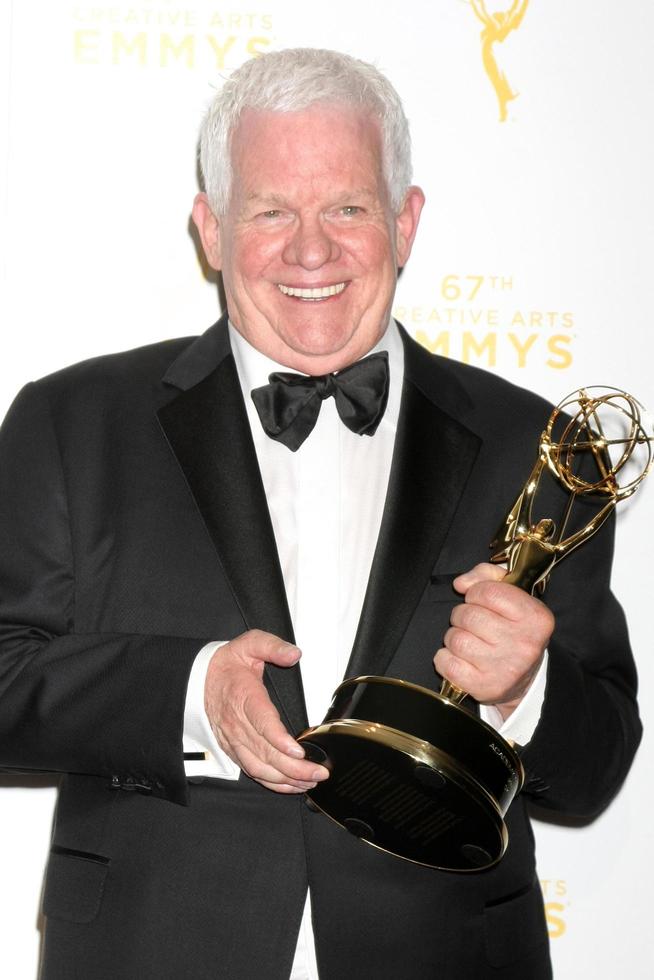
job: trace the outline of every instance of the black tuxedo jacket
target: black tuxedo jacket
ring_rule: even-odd
[[[237,781],[185,779],[181,743],[186,683],[195,654],[208,639],[229,639],[254,626],[292,640],[293,631],[266,503],[224,320],[200,337],[173,341],[76,365],[24,388],[9,413],[0,434],[0,766],[7,771],[63,773],[44,897],[47,926],[42,975],[46,980],[217,980],[287,980],[308,883],[319,965],[324,980],[535,979],[550,977],[547,939],[526,804],[530,797],[552,810],[589,817],[605,806],[624,778],[639,739],[634,670],[621,609],[609,591],[611,533],[599,534],[557,568],[546,597],[557,618],[541,721],[525,752],[526,787],[509,811],[510,848],[493,870],[462,875],[416,867],[376,851],[309,810],[301,798],[276,795],[243,776]],[[483,371],[433,357],[405,336],[405,376],[396,445],[382,526],[348,673],[393,675],[438,689],[432,662],[456,600],[451,577],[486,557],[489,541],[530,470],[549,405]],[[290,731],[306,726],[300,670],[267,668],[268,690]]]

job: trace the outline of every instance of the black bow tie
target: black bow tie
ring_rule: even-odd
[[[388,353],[379,351],[334,374],[319,376],[308,376],[294,373],[276,372],[269,376],[269,383],[252,391],[251,395],[265,432],[271,438],[284,444],[293,452],[297,450],[315,426],[323,400],[333,395],[339,416],[348,428],[358,434],[373,435],[382,419],[388,398],[389,384]]]

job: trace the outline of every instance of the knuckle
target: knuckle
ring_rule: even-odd
[[[248,749],[244,754],[244,763],[243,768],[247,775],[258,781],[267,780],[265,781],[274,782],[279,774],[265,761]]]
[[[243,766],[243,770],[249,777],[258,781],[261,781],[265,778],[269,779],[269,773],[267,769],[257,761],[253,761]]]
[[[507,585],[501,581],[490,580],[479,584],[479,591],[486,604],[492,607],[496,607],[505,604],[507,599]]]
[[[487,595],[486,587],[488,583],[481,581],[477,581],[468,589],[465,595],[464,602],[465,606],[467,607],[473,604],[480,604],[484,602]]]
[[[486,615],[484,607],[476,604],[467,604],[460,615],[460,620],[456,625],[464,631],[471,633],[476,633],[482,630],[486,621]]]
[[[458,657],[450,656],[447,660],[443,667],[448,680],[453,684],[463,689],[466,689],[466,682],[468,675],[467,664]]]
[[[247,656],[257,659],[261,659],[267,646],[268,634],[259,629],[251,629],[238,638],[239,642]]]
[[[253,726],[259,735],[270,745],[275,737],[281,734],[280,729],[282,726],[278,715],[270,705],[270,709],[263,711],[259,711],[258,715],[253,718]]]
[[[241,635],[242,637],[247,639],[249,642],[257,644],[261,642],[267,635],[265,632],[258,628],[254,628]]]
[[[450,617],[450,624],[453,626],[461,626],[465,619],[468,607],[463,601],[453,608]]]
[[[472,643],[474,639],[469,631],[455,627],[448,631],[446,646],[448,650],[458,658],[466,659],[469,654]]]
[[[299,783],[304,783],[311,782],[311,774],[315,768],[314,764],[310,763],[305,760],[296,760],[282,754],[278,753],[279,757],[278,766],[288,780],[296,781]]]

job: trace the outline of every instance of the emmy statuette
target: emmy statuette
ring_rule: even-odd
[[[442,870],[469,872],[492,866],[500,860],[509,842],[504,817],[525,778],[517,751],[498,732],[461,706],[467,694],[444,680],[440,693],[391,677],[365,676],[348,679],[339,686],[323,723],[299,735],[308,757],[329,767],[332,776],[306,793],[308,804],[372,846],[406,860]],[[652,466],[652,426],[640,404],[630,395],[614,388],[578,389],[555,408],[540,439],[537,462],[491,545],[491,561],[507,563],[506,581],[533,593],[542,593],[555,565],[599,530],[619,502],[634,493]],[[533,520],[533,505],[546,472],[555,479],[568,496],[557,528],[551,516]],[[590,520],[566,536],[573,505],[583,498],[595,502]]]

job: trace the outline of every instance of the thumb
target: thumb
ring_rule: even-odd
[[[497,565],[489,563],[480,563],[470,570],[456,577],[453,581],[453,586],[456,591],[464,595],[472,586],[480,582],[489,581],[500,581],[506,576],[506,569],[501,565]]]
[[[288,667],[297,663],[301,656],[301,652],[298,647],[273,634],[258,630],[251,630],[241,636],[237,642],[242,646],[240,652],[244,659],[252,664],[271,663],[281,667]]]

